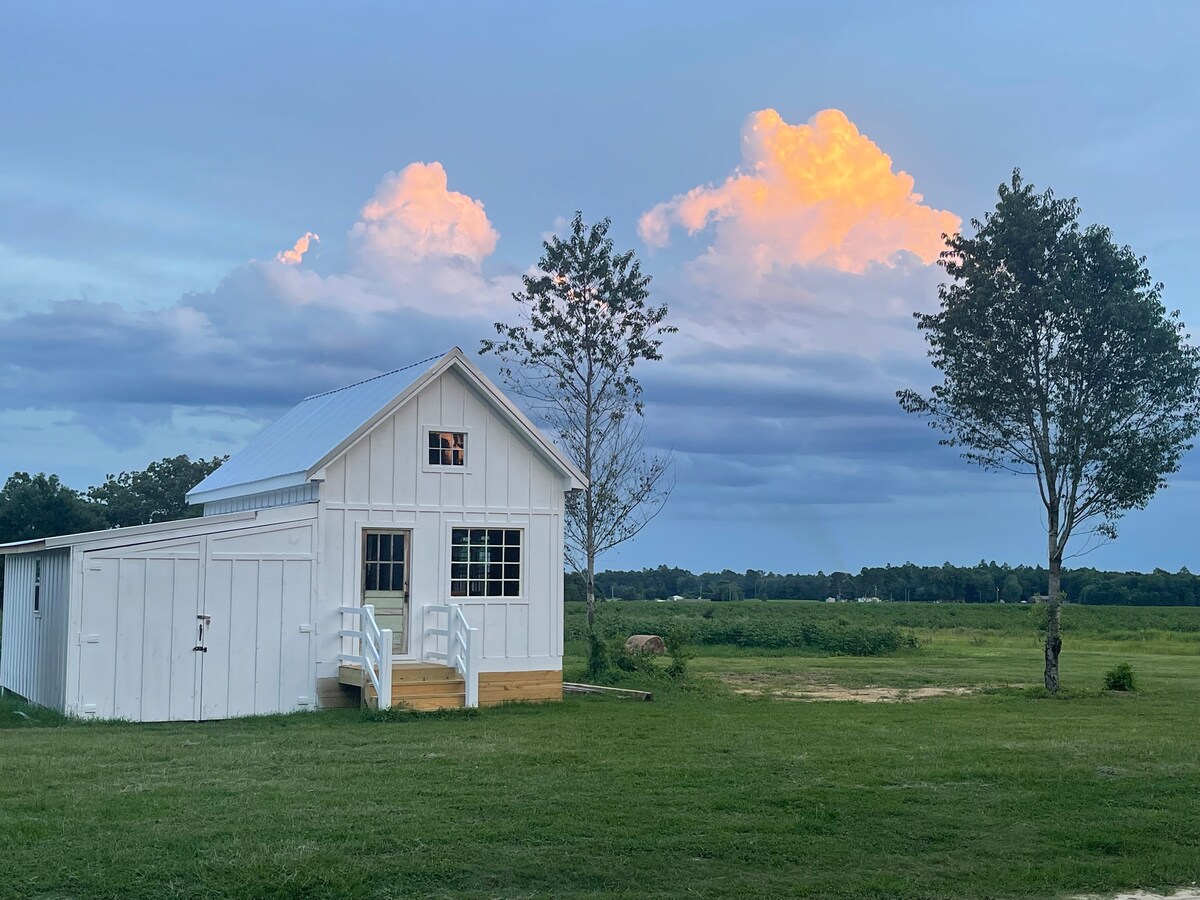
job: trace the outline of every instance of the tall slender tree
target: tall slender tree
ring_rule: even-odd
[[[1058,690],[1061,643],[1060,582],[1064,552],[1071,538],[1082,532],[1115,538],[1117,521],[1128,509],[1143,508],[1177,468],[1200,422],[1200,353],[1189,342],[1178,312],[1168,313],[1161,300],[1162,285],[1153,282],[1142,257],[1114,243],[1109,229],[1095,225],[1080,229],[1078,201],[1036,192],[1015,170],[1010,183],[1001,185],[995,210],[972,222],[976,235],[953,234],[940,262],[950,280],[939,286],[940,311],[915,316],[943,381],[926,396],[908,389],[896,395],[905,411],[927,417],[945,436],[940,443],[963,448],[962,457],[985,468],[1034,476],[1046,516],[1049,609],[1045,645],[1045,687]]]
[[[608,235],[610,219],[588,226],[578,211],[565,238],[555,236],[545,241],[537,272],[523,277],[523,290],[512,295],[519,306],[518,324],[495,323],[498,339],[481,341],[481,353],[494,353],[501,362],[500,374],[509,388],[528,402],[534,415],[556,435],[560,445],[588,480],[587,488],[567,498],[565,522],[568,562],[584,574],[588,623],[595,624],[595,563],[599,555],[636,535],[659,512],[673,485],[671,456],[646,454],[641,385],[633,370],[639,362],[660,360],[661,337],[677,330],[665,323],[668,307],[648,305],[650,277],[642,272],[632,250],[618,253]]]

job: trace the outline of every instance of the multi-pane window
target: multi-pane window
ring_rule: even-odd
[[[33,603],[33,613],[40,615],[40,598],[42,574],[42,560],[39,558],[35,560],[34,584]]]
[[[451,554],[451,595],[458,597],[514,597],[520,595],[522,530],[518,529],[476,528],[453,528]]]
[[[364,590],[368,592],[403,592],[405,588],[405,569],[406,557],[405,546],[406,532],[367,532],[364,559]]]
[[[429,465],[461,467],[465,466],[465,450],[466,436],[465,432],[445,431],[429,431],[428,460]]]

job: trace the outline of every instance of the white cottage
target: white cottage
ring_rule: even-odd
[[[586,484],[580,471],[456,348],[444,356],[306,399],[263,432],[187,495],[205,514],[195,519],[0,545],[6,559],[0,685],[39,704],[76,715],[151,721],[209,719],[359,703],[425,708],[561,698],[563,497]]]

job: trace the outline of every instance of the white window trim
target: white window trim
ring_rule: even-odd
[[[443,597],[448,603],[471,604],[500,603],[527,603],[528,554],[528,526],[517,524],[500,524],[492,522],[474,522],[458,521],[445,523],[443,545],[445,553],[440,580]],[[520,576],[518,584],[518,594],[514,596],[485,596],[451,595],[451,577],[453,529],[489,529],[516,530],[521,532],[521,545]]]
[[[430,473],[464,475],[474,474],[475,469],[474,458],[476,452],[473,448],[472,434],[473,428],[463,425],[451,425],[425,424],[418,431],[419,453],[422,467],[422,471]],[[437,464],[429,464],[429,432],[455,432],[464,434],[465,462],[464,466],[452,466]]]

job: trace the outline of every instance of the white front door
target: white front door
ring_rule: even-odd
[[[367,529],[363,534],[362,604],[374,604],[376,619],[380,628],[392,629],[393,635],[393,653],[397,656],[409,655],[410,606],[409,597],[409,567],[411,536],[411,530],[381,529]]]

